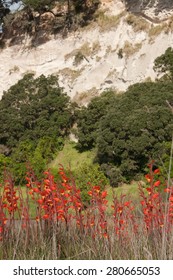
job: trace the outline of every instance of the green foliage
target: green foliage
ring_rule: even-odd
[[[59,166],[61,164],[63,165],[65,169],[70,169],[72,172],[76,170],[82,166],[83,164],[84,163],[88,165],[92,164],[95,156],[95,150],[86,151],[80,152],[76,147],[76,143],[71,141],[66,141],[61,151],[59,151],[56,155],[55,159],[50,163],[49,167],[55,169],[56,169],[56,173]]]
[[[22,1],[26,6],[30,6],[29,7],[34,9],[35,10],[40,10],[45,9],[43,8],[47,5],[49,7],[56,1],[54,0],[22,0]]]
[[[106,188],[104,187],[109,185],[109,181],[107,177],[104,174],[99,165],[100,164],[96,164],[84,162],[84,163],[80,165],[80,166],[73,170],[72,170],[67,167],[65,170],[66,175],[69,177],[74,178],[75,183],[77,188],[79,188],[81,192],[81,196],[83,201],[84,201],[86,206],[88,206],[88,204],[91,198],[88,194],[88,192],[91,188],[91,186],[100,186],[102,191]],[[59,181],[60,177],[58,173],[57,174],[58,167],[56,168],[55,167],[51,168],[52,175],[54,175],[55,181]]]
[[[17,184],[18,182],[23,183],[25,179],[25,176],[28,165],[34,169],[35,175],[39,178],[41,177],[43,172],[47,167],[48,163],[53,159],[55,153],[62,148],[63,144],[63,140],[62,138],[54,139],[50,137],[46,136],[44,137],[39,139],[38,143],[37,144],[33,141],[30,140],[20,141],[16,148],[13,149],[11,156],[11,163],[9,167],[15,178]]]
[[[173,158],[171,156],[172,143],[170,142],[165,142],[163,145],[164,149],[163,156],[162,154],[161,162],[159,168],[161,170],[161,174],[165,174],[166,176],[164,177],[168,178],[169,169],[170,167],[170,178],[173,178]]]
[[[97,138],[100,119],[106,114],[109,106],[115,99],[115,93],[111,92],[106,92],[101,95],[101,97],[96,97],[92,99],[87,108],[85,107],[81,108],[81,109],[78,114],[77,118],[78,134],[79,141],[77,147],[82,150],[89,149],[93,148],[96,144],[96,138]]]
[[[25,176],[27,167],[27,165],[32,157],[34,152],[35,146],[33,142],[28,140],[23,141],[19,142],[17,147],[13,149],[13,151],[10,158],[11,158],[10,170],[14,177],[15,177],[16,183],[20,182],[21,183],[25,180]]]
[[[105,186],[109,184],[109,181],[105,176],[103,172],[98,164],[92,164],[88,165],[84,163],[83,165],[74,172],[74,176],[76,179],[76,183],[78,188],[80,188],[83,201],[88,202],[90,199],[90,195],[89,197],[88,192],[91,188],[91,183],[92,185],[92,186],[97,185],[99,185],[101,188],[103,190]]]
[[[119,168],[121,172],[121,176],[125,177],[128,181],[134,178],[135,174],[143,171],[146,164],[152,158],[157,159],[162,156],[163,150],[163,141],[170,141],[172,136],[173,122],[172,116],[166,102],[167,99],[173,105],[173,83],[145,83],[143,84],[137,84],[133,86],[114,103],[105,117],[101,119],[99,134],[97,138],[98,146],[98,152],[97,157],[100,164],[112,164]]]
[[[101,169],[107,177],[108,179],[109,177],[110,185],[113,187],[118,187],[121,182],[126,182],[126,180],[124,176],[123,178],[122,172],[120,168],[120,167],[115,166],[112,164],[108,164],[104,163],[101,165]]]
[[[42,155],[43,159],[45,159],[49,161],[53,159],[53,155],[63,148],[63,143],[64,141],[62,137],[57,138],[53,138],[48,136],[44,136],[46,137],[41,138],[38,143],[36,149]]]
[[[170,46],[165,52],[164,54],[156,58],[156,60],[154,62],[154,70],[159,74],[163,74],[162,79],[167,79],[173,81],[173,50]]]
[[[172,107],[173,103],[173,84],[169,82],[159,82],[155,83],[149,82],[150,83],[137,84],[129,88],[126,93],[117,95],[111,94],[110,99],[106,100],[107,94],[92,100],[88,107],[82,109],[78,122],[79,134],[79,145],[83,148],[89,148],[95,145],[97,146],[97,160],[101,166],[103,171],[110,180],[112,186],[118,186],[119,183],[132,180],[137,174],[141,174],[149,160],[152,158],[159,160],[165,152],[164,145],[165,141],[171,141],[173,125],[172,115],[167,104],[167,100]]]
[[[46,77],[43,75],[36,79],[35,80],[32,74],[28,74],[14,86],[13,86],[4,94],[0,103],[0,120],[1,124],[0,131],[0,142],[5,145],[11,148],[17,146],[19,141],[24,141],[29,139],[36,142],[41,138],[47,136],[53,138],[63,137],[67,135],[74,120],[74,107],[70,102],[69,97],[63,92],[62,88],[59,87],[57,77],[53,76]]]
[[[0,183],[3,181],[4,173],[5,170],[8,169],[11,163],[11,159],[8,157],[0,153]]]
[[[46,77],[42,75],[35,80],[32,74],[26,74],[23,79],[13,86],[4,94],[0,103],[0,137],[1,147],[11,151],[9,168],[19,183],[25,176],[27,162],[33,167],[36,172],[36,175],[39,177],[48,164],[53,158],[55,153],[61,149],[63,145],[64,139],[68,134],[75,118],[75,105],[70,103],[70,98],[63,92],[62,88],[59,87],[57,77],[53,76]]]

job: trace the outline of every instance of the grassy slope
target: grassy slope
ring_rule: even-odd
[[[75,148],[76,146],[77,145],[73,142],[66,142],[62,151],[59,152],[57,156],[51,163],[49,167],[52,168],[58,168],[60,163],[61,164],[65,167],[63,168],[69,168],[73,171],[80,167],[83,163],[86,163],[87,165],[92,164],[93,161],[95,156],[95,151],[86,151],[81,153]]]
[[[77,169],[78,168],[84,163],[88,164],[92,164],[95,156],[95,151],[87,151],[80,153],[76,148],[75,149],[76,145],[74,142],[67,142],[64,146],[63,150],[59,152],[57,156],[52,162],[50,165],[50,168],[53,168],[58,169],[60,163],[61,164],[66,168],[70,167],[72,171]],[[125,184],[118,188],[114,188],[115,194],[119,196],[122,194],[126,194],[132,196],[135,200],[139,198],[137,189],[138,185],[136,182],[133,183],[129,185]],[[108,195],[108,200],[112,202],[112,189],[109,185],[109,187],[107,187]]]
[[[139,202],[140,197],[139,196],[138,187],[138,183],[136,182],[131,183],[133,184],[124,184],[120,187],[116,188],[112,188],[111,186],[107,187],[108,197],[107,195],[108,205],[108,212],[111,212],[111,206],[113,202],[113,192],[119,199],[121,195],[127,195],[126,201],[127,200],[132,200],[134,202],[134,206],[137,202]]]

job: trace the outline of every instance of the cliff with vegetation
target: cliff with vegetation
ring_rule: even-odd
[[[108,88],[113,88],[119,91],[126,90],[130,85],[147,80],[153,80],[157,77],[153,70],[153,61],[169,47],[173,45],[172,36],[173,27],[172,22],[172,10],[173,6],[170,1],[137,1],[103,0],[98,7],[94,6],[91,12],[92,15],[89,21],[82,21],[84,15],[78,14],[73,23],[69,28],[62,23],[66,14],[67,5],[55,6],[50,11],[37,13],[35,11],[30,14],[25,10],[16,14],[8,15],[5,20],[5,25],[0,56],[0,62],[1,68],[0,77],[1,81],[0,88],[0,95],[12,85],[16,83],[26,73],[34,73],[37,77],[41,74],[47,75],[52,74],[58,74],[60,85],[64,87],[69,96],[80,104],[87,104],[92,97],[98,95],[104,90]]]

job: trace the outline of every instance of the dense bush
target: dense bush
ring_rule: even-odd
[[[14,175],[16,179],[16,183],[23,183],[25,179],[24,178],[28,165],[35,169],[35,173],[39,179],[41,175],[49,163],[54,157],[57,152],[63,147],[63,139],[61,138],[54,138],[50,136],[47,136],[40,138],[36,146],[33,141],[28,140],[19,142],[18,146],[17,147],[13,149],[10,159],[11,159],[10,164],[6,165],[11,171]]]
[[[100,189],[103,191],[106,185],[110,184],[109,183],[108,179],[105,176],[103,172],[98,164],[92,164],[88,165],[84,163],[75,173],[74,171],[74,176],[76,179],[76,184],[79,189],[80,189],[82,198],[85,203],[89,201],[90,200],[90,196],[88,194],[89,189],[90,191],[91,185],[91,181],[92,183],[92,185],[100,186]]]

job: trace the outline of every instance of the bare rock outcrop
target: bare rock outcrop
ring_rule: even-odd
[[[165,17],[167,13],[169,15],[170,12],[173,11],[173,1],[171,0],[122,0],[122,2],[124,2],[127,8],[127,10],[133,13],[143,13],[147,14],[148,12],[148,11],[154,15],[152,16],[157,16],[159,17],[164,11]]]

